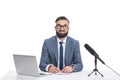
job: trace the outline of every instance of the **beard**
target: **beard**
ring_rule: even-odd
[[[59,38],[63,38],[67,36],[68,34],[68,32],[64,33],[65,34],[62,34],[58,32],[56,32],[57,37]]]

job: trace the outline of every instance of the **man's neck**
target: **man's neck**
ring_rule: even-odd
[[[58,38],[62,41],[66,38]]]
[[[61,41],[64,41],[67,37],[67,36],[63,38],[56,37]]]

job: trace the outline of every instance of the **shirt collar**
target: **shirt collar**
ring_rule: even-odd
[[[58,44],[60,42],[66,43],[66,41],[67,37],[64,37],[66,38],[62,41],[57,37]]]

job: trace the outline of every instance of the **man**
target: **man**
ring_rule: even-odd
[[[80,71],[84,68],[83,67],[80,51],[79,42],[76,40],[68,36],[66,35],[68,35],[69,27],[69,21],[66,17],[62,16],[61,16],[57,18],[55,22],[56,24],[55,28],[56,32],[56,36],[54,36],[50,38],[45,40],[43,46],[42,51],[40,64],[39,66],[42,71],[47,71],[52,73],[56,73],[60,72],[64,73],[68,73],[76,71]]]

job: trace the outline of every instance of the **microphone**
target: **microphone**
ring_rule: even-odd
[[[102,62],[105,66],[105,63],[94,50],[87,44],[84,45],[84,46],[93,56],[101,61],[101,64]]]
[[[110,67],[107,65],[105,63],[94,50],[87,44],[84,45],[84,46],[95,58],[100,60],[101,62],[102,63],[114,72],[119,76],[120,76],[120,74],[118,73]],[[89,77],[91,74],[90,72]],[[102,74],[102,76],[103,76],[103,75]]]

